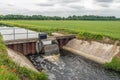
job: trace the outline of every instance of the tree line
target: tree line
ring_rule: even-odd
[[[89,15],[77,16],[75,15],[66,17],[54,16],[49,16],[35,15],[30,15],[32,16],[24,15],[0,15],[0,20],[120,20],[120,18],[116,18],[115,16],[101,16]]]

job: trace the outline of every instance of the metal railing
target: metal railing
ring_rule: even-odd
[[[2,34],[3,37],[8,36],[10,37],[10,36],[13,37],[12,40],[16,40],[17,39],[16,36],[20,35],[22,39],[22,35],[26,36],[25,39],[29,39],[29,35],[33,34],[34,35],[34,34],[38,34],[38,33],[27,29],[23,29],[23,28],[0,28],[0,32]],[[16,32],[17,30],[20,30],[19,32]],[[22,32],[20,32],[21,30]],[[23,30],[23,31],[22,30]],[[37,37],[37,36],[36,37]]]

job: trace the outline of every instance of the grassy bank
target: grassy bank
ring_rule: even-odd
[[[9,57],[7,53],[6,48],[2,40],[2,38],[0,35],[0,80],[47,80],[47,77],[44,72],[38,72],[40,73],[36,72],[35,72],[24,67],[21,67],[17,64],[12,61]]]
[[[114,57],[112,61],[113,62],[107,63],[103,66],[107,69],[110,69],[120,72],[120,57]]]

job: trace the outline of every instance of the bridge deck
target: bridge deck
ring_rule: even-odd
[[[38,40],[38,38],[30,38],[28,39],[22,39],[14,40],[10,40],[4,41],[6,45],[17,44],[24,43],[37,42]]]

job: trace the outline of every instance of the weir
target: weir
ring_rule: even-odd
[[[0,29],[0,33],[2,34],[4,41],[7,47],[14,50],[19,52],[26,56],[26,55],[33,54],[44,54],[59,53],[59,48],[61,48],[65,45],[71,40],[76,37],[74,36],[76,35],[71,35],[57,36],[47,37],[49,36],[45,33],[40,33],[36,32],[26,29],[15,27],[11,28],[13,27],[1,27]]]
[[[44,54],[49,55],[54,54],[58,54],[60,49],[64,49],[79,55],[91,60],[98,63],[103,64],[107,62],[110,62],[114,56],[118,54],[120,51],[120,47],[116,44],[114,45],[110,44],[106,44],[93,41],[91,42],[86,41],[82,40],[75,39],[76,37],[75,35],[71,35],[67,34],[65,35],[58,33],[52,33],[53,36],[49,36],[45,33],[40,33],[26,29],[22,28],[14,27],[0,27],[0,32],[2,35],[5,43],[7,47],[19,52],[26,56],[26,55],[33,54]]]

